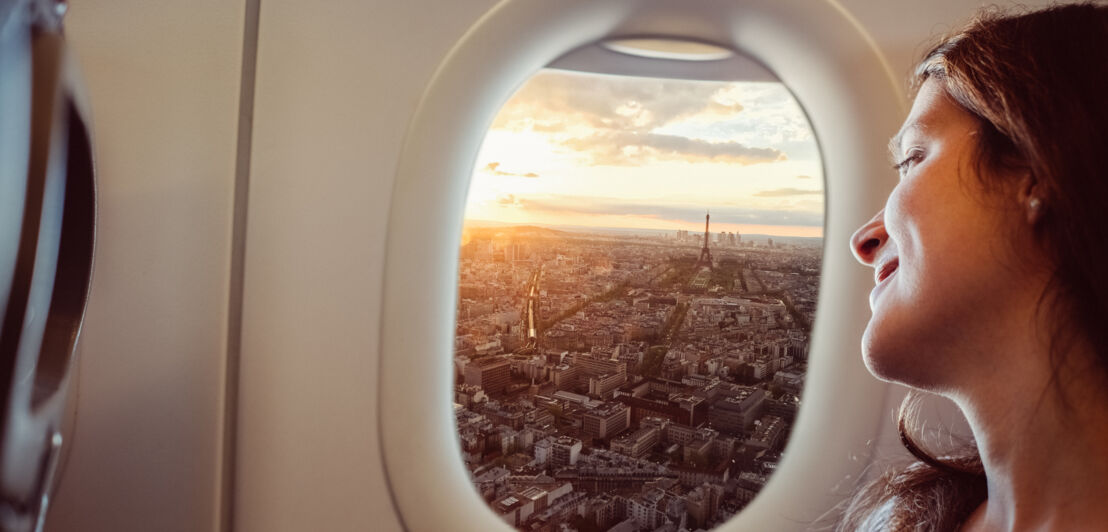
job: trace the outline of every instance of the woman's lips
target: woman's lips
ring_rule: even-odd
[[[899,263],[898,258],[893,258],[875,269],[875,285],[870,294],[870,306],[871,310],[876,308],[877,299],[886,286],[885,280],[894,274],[898,267]]]
[[[879,284],[880,283],[894,273],[899,264],[899,259],[895,257],[880,266],[879,268],[875,270],[875,283]]]

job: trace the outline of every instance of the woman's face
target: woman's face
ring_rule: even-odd
[[[930,79],[922,85],[907,120],[891,146],[901,175],[883,210],[856,232],[851,242],[858,261],[875,268],[875,286],[870,295],[872,317],[863,336],[863,355],[868,368],[878,377],[926,389],[943,389],[986,369],[994,362],[986,354],[1005,329],[996,319],[1022,281],[1024,274],[1008,266],[1012,248],[1004,238],[1012,213],[1003,207],[1007,195],[986,195],[981,188],[974,159],[978,121],[947,96],[941,84]],[[1016,205],[1016,195],[1011,195],[1011,206]]]

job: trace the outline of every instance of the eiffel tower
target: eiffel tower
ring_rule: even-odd
[[[710,237],[709,228],[710,213],[706,213],[705,230],[702,250],[701,251],[697,263],[697,267],[706,266],[710,269],[713,269],[711,253],[708,245]]]

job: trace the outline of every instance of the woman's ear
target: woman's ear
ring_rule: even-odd
[[[1026,214],[1027,222],[1032,225],[1036,224],[1042,217],[1046,207],[1046,199],[1044,195],[1043,187],[1039,186],[1037,181],[1030,172],[1024,172],[1019,181],[1017,196],[1018,205]]]

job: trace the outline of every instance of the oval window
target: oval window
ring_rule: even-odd
[[[532,76],[501,109],[481,146],[469,191],[460,254],[455,351],[455,407],[458,436],[473,484],[494,512],[519,530],[553,529],[563,523],[577,530],[653,530],[667,526],[692,530],[717,526],[741,510],[763,486],[781,458],[800,403],[822,259],[824,183],[817,141],[802,110],[783,83],[767,79],[660,77],[547,68]]]

